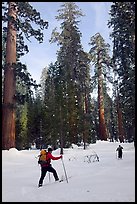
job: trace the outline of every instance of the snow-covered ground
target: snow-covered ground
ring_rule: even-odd
[[[37,163],[37,158],[36,158],[40,151],[38,150],[25,150],[19,151],[13,148],[9,150],[2,150],[2,202],[135,202],[135,148],[133,143],[122,143],[123,148],[123,159],[121,160],[117,159],[117,154],[116,149],[120,143],[117,142],[97,141],[97,144],[92,144],[85,150],[82,148],[74,145],[72,149],[64,149],[63,160],[52,161],[52,166],[56,169],[60,179],[65,178],[65,171],[67,175],[68,182],[65,180],[59,183],[55,183],[52,173],[47,173],[42,187],[38,189],[38,182],[40,175],[40,167]],[[94,160],[92,156],[90,162],[88,156],[93,155],[95,152],[99,157],[99,162]],[[58,156],[60,152],[60,148],[52,152],[54,156]]]

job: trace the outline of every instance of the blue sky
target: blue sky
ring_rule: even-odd
[[[27,68],[31,75],[34,80],[38,83],[40,82],[40,79],[43,68],[47,66],[52,62],[54,63],[56,60],[56,53],[59,48],[55,43],[50,44],[49,41],[52,31],[55,27],[59,27],[61,22],[56,20],[54,17],[58,15],[57,10],[60,9],[60,5],[64,2],[30,2],[31,5],[38,11],[39,11],[43,20],[47,20],[49,23],[49,27],[44,32],[43,30],[44,36],[44,40],[42,44],[39,44],[34,38],[30,38],[31,42],[27,41],[27,44],[29,48],[29,53],[22,57],[21,61],[27,65]],[[110,39],[109,35],[112,31],[108,28],[107,23],[110,17],[109,13],[112,2],[75,2],[78,7],[82,10],[82,12],[85,16],[79,18],[80,21],[78,25],[79,29],[82,34],[81,41],[84,51],[88,51],[90,50],[90,46],[88,44],[90,40],[91,39],[89,38],[98,32],[102,35],[106,42],[112,45],[111,39]]]

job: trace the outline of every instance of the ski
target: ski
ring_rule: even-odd
[[[61,182],[66,181],[62,179],[60,180],[58,181]]]
[[[38,188],[40,188],[44,186],[46,186],[59,183],[67,181],[66,182],[68,181],[64,178],[59,179],[61,180],[55,181],[50,183],[50,182],[43,185]],[[68,178],[68,179],[72,177],[71,176],[69,177]]]
[[[49,183],[47,183],[39,187],[38,185],[38,188],[42,188],[41,187],[50,185],[60,183],[66,181],[64,180],[61,179],[61,180]]]

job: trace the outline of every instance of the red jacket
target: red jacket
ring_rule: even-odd
[[[49,152],[47,152],[46,157],[46,159],[47,163],[41,165],[41,167],[45,167],[50,165],[52,159],[53,160],[57,160],[63,157],[61,156],[63,155],[57,156],[59,157],[55,157]]]

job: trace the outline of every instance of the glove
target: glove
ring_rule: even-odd
[[[60,157],[62,160],[62,155]]]

